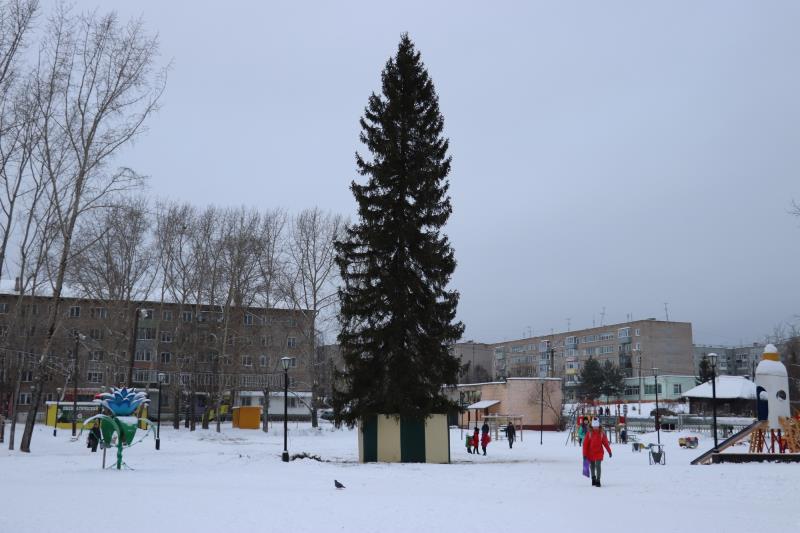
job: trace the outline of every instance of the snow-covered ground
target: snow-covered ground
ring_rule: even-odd
[[[0,449],[0,532],[26,533],[106,531],[207,532],[325,531],[438,532],[544,531],[641,532],[695,531],[705,532],[800,531],[800,507],[797,502],[800,485],[800,465],[763,464],[690,466],[689,461],[711,446],[708,436],[701,436],[698,450],[679,449],[677,438],[688,433],[661,433],[667,454],[667,466],[649,466],[647,453],[633,453],[629,445],[612,445],[615,455],[603,463],[603,488],[594,488],[582,475],[579,448],[565,444],[565,433],[544,433],[544,444],[540,446],[538,432],[527,432],[511,451],[504,440],[491,443],[487,457],[466,454],[457,429],[451,435],[453,465],[393,464],[357,464],[356,431],[334,430],[328,424],[319,432],[304,424],[290,424],[289,452],[309,452],[331,462],[303,460],[281,463],[282,425],[276,424],[269,434],[224,426],[223,432],[162,429],[162,450],[157,452],[149,439],[125,451],[125,460],[134,470],[100,470],[101,453],[92,454],[82,442],[70,442],[69,431],[60,431],[55,439],[49,428],[37,427],[32,455]],[[347,485],[345,490],[334,489],[334,478]],[[639,436],[643,442],[656,441],[654,435]]]

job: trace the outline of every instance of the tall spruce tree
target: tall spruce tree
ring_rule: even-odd
[[[456,383],[460,367],[458,359],[450,354],[450,345],[463,334],[463,324],[454,321],[459,293],[446,288],[456,264],[452,247],[441,231],[452,211],[447,179],[451,166],[447,139],[442,136],[444,123],[434,86],[409,36],[402,35],[396,56],[389,59],[382,73],[382,94],[371,94],[361,122],[360,139],[372,155],[366,158],[356,153],[358,172],[369,179],[366,184],[352,183],[351,188],[358,205],[358,221],[348,228],[344,239],[337,244],[337,259],[342,278],[339,340],[345,365],[333,398],[338,421],[352,425],[363,416],[381,413],[415,417],[444,412],[454,406],[442,393],[442,385]]]

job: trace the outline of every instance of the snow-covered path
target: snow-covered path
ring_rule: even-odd
[[[125,451],[125,460],[136,470],[100,470],[100,452],[92,455],[82,442],[70,442],[69,431],[61,431],[55,439],[47,428],[38,427],[31,455],[0,449],[0,532],[83,532],[88,530],[196,532],[327,531],[479,532],[500,531],[577,531],[587,528],[594,533],[693,531],[711,532],[800,531],[800,465],[765,464],[690,466],[688,462],[711,445],[703,436],[698,450],[681,450],[677,445],[678,433],[661,433],[667,448],[667,466],[649,466],[646,453],[632,453],[630,446],[612,445],[615,455],[603,463],[603,488],[594,488],[581,474],[578,448],[564,445],[564,433],[545,433],[542,447],[537,433],[525,432],[524,441],[509,450],[505,441],[491,443],[487,457],[466,454],[457,430],[451,436],[453,465],[357,464],[356,432],[325,427],[318,432],[305,425],[290,424],[290,453],[309,452],[332,462],[305,460],[281,463],[282,427],[277,423],[269,434],[223,427],[223,432],[162,429],[162,451],[156,452],[150,440]],[[334,490],[334,478],[347,485],[345,490]]]

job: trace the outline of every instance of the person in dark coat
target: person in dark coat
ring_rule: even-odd
[[[96,452],[101,436],[98,422],[94,422],[88,436],[87,441],[87,447],[91,448],[91,452]]]
[[[509,444],[509,448],[513,450],[513,444],[515,439],[516,433],[515,428],[513,423],[509,422],[507,426],[506,427],[506,434]]]

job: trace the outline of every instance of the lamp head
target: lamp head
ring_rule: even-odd
[[[166,374],[162,372],[159,372],[157,378],[158,376],[158,382],[163,384],[166,376]]]
[[[718,360],[718,354],[714,353],[709,353],[707,356],[711,365],[714,366],[716,366],[717,358]]]
[[[280,359],[281,365],[284,370],[288,370],[288,369],[290,365],[291,358],[285,356]]]

